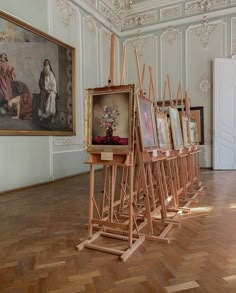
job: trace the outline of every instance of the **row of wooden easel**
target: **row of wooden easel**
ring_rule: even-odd
[[[158,147],[148,150],[143,147],[140,126],[140,118],[137,110],[134,125],[134,150],[126,154],[113,153],[111,157],[106,159],[99,153],[90,153],[86,163],[90,165],[90,182],[88,228],[88,238],[76,247],[81,251],[84,247],[118,255],[123,262],[146,240],[160,241],[168,243],[172,240],[166,235],[174,226],[179,227],[178,215],[190,213],[190,205],[203,190],[199,175],[199,149],[197,145],[185,147],[181,149],[162,149]],[[163,100],[162,110],[158,108],[154,87],[152,68],[149,66],[150,80],[149,100],[152,95],[155,112],[165,114],[165,93]],[[143,83],[144,69],[141,77],[137,51],[135,50],[136,60],[140,91],[138,95],[143,96]],[[185,97],[186,107],[186,117],[190,119],[190,107],[187,93]],[[102,180],[96,177],[95,169],[98,165],[102,166]],[[178,87],[177,100],[180,94],[182,102],[181,86]],[[169,77],[166,78],[165,89],[167,84],[170,92],[170,86]],[[170,100],[171,108],[175,106],[170,93]],[[123,58],[121,74],[123,77],[124,59]],[[111,73],[110,80],[114,81]],[[111,243],[108,239],[114,239]]]

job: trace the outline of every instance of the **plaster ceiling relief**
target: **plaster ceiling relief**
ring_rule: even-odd
[[[218,25],[219,24],[209,24],[207,19],[204,15],[201,26],[194,29],[196,36],[198,36],[201,44],[203,47],[204,48],[208,48],[209,41],[216,29]]]
[[[173,18],[180,16],[181,16],[182,12],[182,7],[181,5],[177,5],[175,6],[174,6],[166,8],[162,8],[160,11],[160,19],[163,20]]]
[[[130,17],[125,18],[122,24],[122,28],[125,28],[136,27],[151,24],[156,23],[158,19],[157,12],[155,11],[153,12],[151,12],[137,15]]]
[[[73,13],[73,9],[71,5],[68,3],[71,1],[67,0],[57,0],[57,5],[60,11],[62,19],[61,17],[61,19],[63,23],[67,26],[69,25],[70,17],[71,17]]]
[[[99,11],[107,20],[111,22],[111,24],[112,24],[117,27],[121,30],[122,22],[122,21],[116,13],[103,3],[101,1],[99,4]]]
[[[187,2],[185,5],[186,14],[192,14],[197,13],[206,12],[210,10],[216,9],[227,5],[227,0],[195,0],[193,1]]]
[[[177,39],[180,34],[180,31],[174,27],[169,27],[163,34],[163,38],[169,45],[173,45]]]

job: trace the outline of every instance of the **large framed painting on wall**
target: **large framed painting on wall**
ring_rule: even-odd
[[[115,86],[91,89],[86,89],[86,121],[85,138],[87,151],[93,153],[108,152],[112,152],[117,154],[122,153],[128,153],[133,151],[134,123],[134,85],[124,85],[120,86]]]
[[[75,69],[75,49],[68,45],[44,33],[21,21],[0,11],[0,101],[0,135],[71,135],[75,134]]]

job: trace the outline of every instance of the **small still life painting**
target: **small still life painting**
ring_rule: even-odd
[[[132,149],[133,141],[133,116],[133,86],[129,85],[130,86],[119,86],[91,89],[87,90],[87,127],[86,131],[87,151],[102,151],[123,152]]]

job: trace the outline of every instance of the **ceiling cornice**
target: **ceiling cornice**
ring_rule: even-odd
[[[229,15],[234,14],[236,13],[236,7],[234,6],[235,7],[231,7],[215,11],[204,13],[206,14],[200,14],[192,16],[189,16],[183,17],[177,20],[166,21],[166,22],[156,24],[147,26],[142,28],[134,29],[126,31],[120,33],[120,37],[126,37],[130,36],[137,35],[137,31],[140,35],[140,33],[144,33],[149,32],[156,30],[165,29],[171,26],[178,26],[191,23],[194,22],[198,22],[202,20],[204,15],[207,15],[207,19],[209,20],[214,18],[221,17]]]
[[[111,31],[115,33],[119,37],[125,37],[135,35],[137,35],[137,32],[142,33],[150,32],[156,30],[165,29],[171,26],[177,26],[194,22],[201,21],[204,15],[207,15],[208,19],[230,15],[236,13],[236,5],[233,5],[231,1],[231,7],[222,7],[217,10],[214,10],[191,15],[190,14],[186,14],[174,19],[170,19],[162,20],[158,19],[155,23],[151,23],[144,25],[135,25],[135,27],[121,31],[118,22],[112,20],[117,18],[117,16],[111,7],[112,5],[111,0],[97,0],[95,5],[88,4],[85,0],[68,0],[72,2],[78,7],[80,7]],[[151,0],[146,2],[145,7],[151,7],[155,1],[155,6],[159,5],[159,9],[164,9],[162,7],[171,8],[170,4],[177,5],[184,5],[189,2],[194,2],[194,0],[190,1],[176,0]],[[158,9],[150,10],[145,13],[143,8],[141,14],[133,14],[136,8],[134,6],[134,11],[132,8],[132,15],[126,18],[137,18],[145,14],[147,17],[155,12],[157,13]],[[107,9],[107,13],[102,14],[101,7],[105,7]],[[137,4],[141,7],[145,2]],[[109,15],[115,18],[107,17]],[[149,4],[146,3],[149,2]]]
[[[90,6],[92,5],[87,4],[85,0],[69,0],[77,6],[80,7],[85,10],[88,14],[92,15],[92,16],[106,27],[113,32],[118,36],[120,36],[121,32],[117,27],[116,27],[109,21],[103,16],[99,13],[98,8],[98,6],[94,7]]]

